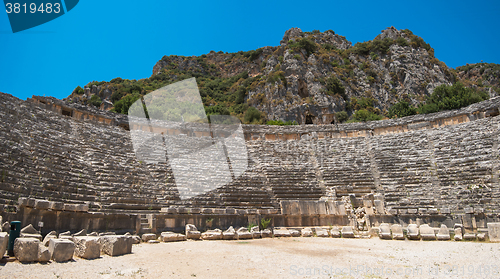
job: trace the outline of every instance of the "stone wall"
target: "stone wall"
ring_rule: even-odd
[[[78,213],[81,218],[91,220],[84,214],[139,214],[143,212],[158,213],[160,209],[176,210],[180,208],[202,214],[203,209],[243,210],[239,216],[218,217],[223,225],[233,220],[239,224],[265,216],[271,216],[276,224],[294,226],[310,224],[315,225],[344,224],[357,219],[356,208],[364,208],[370,223],[385,219],[409,221],[421,217],[436,220],[458,218],[472,227],[482,225],[482,220],[495,220],[500,212],[499,165],[500,118],[498,114],[499,97],[458,110],[373,122],[336,125],[315,125],[282,127],[247,125],[243,126],[248,154],[248,168],[243,174],[225,186],[182,201],[169,163],[147,164],[136,159],[127,126],[122,116],[80,108],[55,100],[37,97],[25,102],[6,94],[0,94],[0,204],[5,205],[3,215],[16,209],[19,197],[27,197],[69,204],[86,204],[88,212]],[[28,216],[52,214],[50,208],[43,212],[17,208],[24,221],[32,220]],[[161,230],[172,225],[168,218],[159,213],[155,227]],[[203,216],[175,215],[177,219],[188,221],[193,218],[203,223]],[[287,202],[296,202],[300,211],[293,211]],[[207,136],[206,132],[193,130],[201,137]],[[254,210],[263,210],[264,214],[255,214]],[[58,215],[72,214],[63,210]],[[137,217],[129,222],[137,224]]]

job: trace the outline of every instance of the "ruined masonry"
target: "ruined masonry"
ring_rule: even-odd
[[[445,224],[449,229],[460,223],[471,233],[487,229],[487,223],[500,222],[499,155],[500,129],[500,98],[495,98],[458,110],[374,122],[332,125],[272,126],[243,125],[248,158],[248,169],[226,186],[182,201],[174,177],[169,163],[147,164],[136,159],[130,137],[130,129],[126,116],[101,111],[51,98],[35,97],[24,101],[0,92],[0,211],[4,221],[21,220],[23,225],[43,222],[42,235],[52,231],[126,231],[138,233],[183,232],[186,224],[193,224],[202,231],[259,224],[262,219],[271,219],[269,227],[350,226],[362,232],[382,223],[399,224],[406,228],[408,224],[429,224],[432,228]],[[198,132],[202,135],[207,131],[197,131],[196,125],[181,124],[175,127],[157,127],[168,134],[181,137]]]

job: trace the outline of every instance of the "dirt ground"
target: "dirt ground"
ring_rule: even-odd
[[[132,254],[115,257],[104,255],[94,260],[87,260],[76,258],[71,262],[42,264],[38,263],[24,264],[5,258],[0,262],[0,278],[236,278],[240,279],[247,278],[500,278],[500,243],[437,241],[404,241],[372,239],[338,239],[313,237],[315,238],[286,238],[260,239],[244,241],[188,241],[171,243],[145,244],[133,245]]]

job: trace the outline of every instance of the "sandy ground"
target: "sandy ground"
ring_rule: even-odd
[[[500,243],[467,242],[409,241],[381,240],[377,238],[366,239],[286,238],[260,239],[244,241],[188,241],[172,243],[148,244],[133,245],[132,254],[115,257],[105,255],[98,259],[88,260],[76,258],[72,262],[40,264],[41,263],[23,264],[5,257],[0,263],[0,278],[236,278],[240,279],[247,278],[500,278]]]

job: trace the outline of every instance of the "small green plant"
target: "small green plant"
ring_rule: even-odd
[[[262,218],[260,221],[262,229],[266,229],[270,223],[271,221],[270,217],[269,219]]]
[[[153,208],[151,204],[148,208],[148,210],[152,210]]]
[[[301,59],[301,55],[299,54],[295,54],[294,57],[296,60],[300,60]]]
[[[255,224],[251,222],[250,222],[247,227],[248,231],[251,231],[251,228],[257,225]]]

